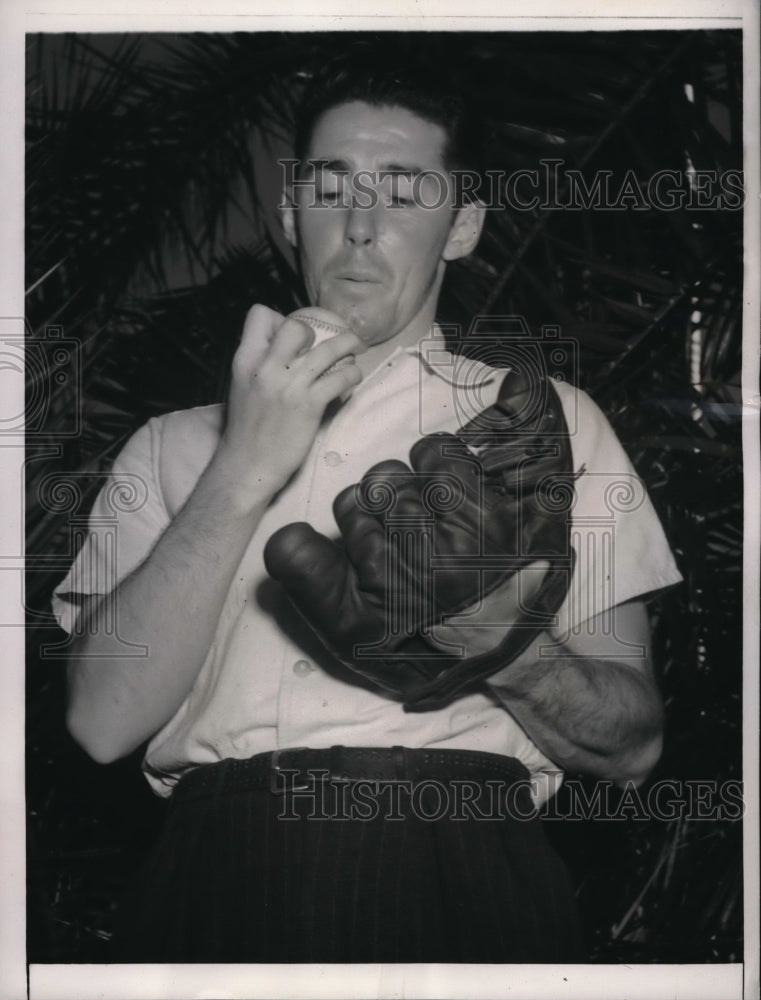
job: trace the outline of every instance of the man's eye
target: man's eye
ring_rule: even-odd
[[[346,187],[341,176],[336,176],[327,174],[317,181],[316,188],[316,200],[319,205],[328,206],[342,205],[346,196]]]
[[[411,177],[404,174],[395,174],[384,179],[383,190],[383,201],[388,207],[403,208],[415,207],[414,189]]]
[[[326,205],[333,205],[339,202],[342,197],[342,193],[335,190],[318,190],[317,197],[319,203]]]

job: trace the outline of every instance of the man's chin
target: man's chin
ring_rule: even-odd
[[[348,303],[344,297],[330,295],[319,297],[317,305],[336,314],[369,346],[385,341],[394,334],[393,326],[382,322],[383,309],[373,308],[368,304]]]

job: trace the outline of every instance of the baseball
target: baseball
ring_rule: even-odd
[[[288,319],[296,319],[306,323],[312,328],[315,334],[315,340],[310,349],[327,339],[350,329],[336,314],[316,306],[314,307],[303,307],[289,314]],[[323,374],[327,374],[341,369],[352,363],[355,355],[348,355],[330,366]]]

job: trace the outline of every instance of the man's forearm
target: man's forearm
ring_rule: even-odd
[[[215,455],[187,503],[160,538],[149,558],[121,583],[117,591],[93,605],[81,631],[69,669],[69,702],[67,722],[72,734],[95,759],[105,763],[129,753],[156,732],[173,715],[189,691],[210,648],[229,586],[268,500],[266,493],[242,503],[230,478]],[[125,657],[123,640],[147,646],[146,657]],[[113,610],[119,615],[114,628]]]
[[[233,362],[225,425],[217,450],[183,509],[179,512],[144,563],[122,582],[116,593],[119,638],[108,628],[111,597],[90,608],[69,672],[68,728],[94,759],[107,762],[132,751],[170,720],[190,691],[211,646],[233,576],[268,503],[306,459],[328,404],[359,383],[362,374],[352,360],[365,346],[354,333],[343,332],[309,350],[314,334],[307,325],[257,305],[249,311]],[[146,658],[124,658],[122,640],[148,646]]]
[[[533,655],[525,656],[489,681],[490,687],[545,754],[559,766],[622,782],[643,780],[657,761],[661,747],[662,709],[659,696],[651,677],[624,663],[575,655],[561,648],[560,655],[545,657],[538,656],[538,646],[550,642],[545,634],[532,648]]]
[[[650,630],[647,610],[642,600],[634,600],[610,609],[585,623],[585,628],[568,640],[552,637],[548,631],[541,632],[517,659],[489,678],[488,686],[538,746],[558,766],[622,782],[643,780],[657,761],[661,750],[662,706],[649,657]],[[449,625],[448,641],[462,644],[473,655],[493,651],[504,638],[504,627],[495,623],[515,619],[518,596],[528,585],[513,578],[460,619],[466,623]]]

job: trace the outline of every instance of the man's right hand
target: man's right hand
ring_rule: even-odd
[[[241,500],[251,497],[261,498],[263,492],[274,495],[302,464],[313,442],[327,405],[361,382],[361,374],[352,357],[367,348],[353,332],[340,333],[312,348],[315,334],[305,321],[286,318],[264,306],[255,305],[247,315],[240,345],[234,357],[226,423],[216,458],[241,492]],[[343,359],[352,359],[350,363],[328,373],[333,363]],[[346,325],[337,316],[336,326]]]
[[[310,350],[315,335],[307,323],[288,319],[260,305],[248,313],[241,342],[234,361],[226,425],[217,449],[189,497],[158,540],[147,559],[119,584],[116,595],[89,601],[69,665],[69,702],[67,720],[71,734],[95,759],[105,763],[130,752],[153,735],[173,716],[189,693],[209,651],[233,577],[268,504],[304,460],[314,440],[327,405],[360,381],[359,369],[352,363],[325,375],[335,361],[365,349],[353,333],[341,333]],[[125,657],[121,639],[146,646],[146,659]],[[118,638],[109,623],[118,606]]]

